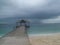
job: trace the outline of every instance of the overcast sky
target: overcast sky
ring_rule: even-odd
[[[36,17],[40,18],[42,23],[60,23],[60,0],[0,0],[0,18],[5,18],[10,17],[19,16],[21,16],[19,17],[24,16]]]

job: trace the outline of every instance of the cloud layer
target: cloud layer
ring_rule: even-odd
[[[42,16],[43,19],[44,17],[47,18],[49,16],[52,17],[53,14],[55,14],[55,16],[60,15],[59,13],[60,13],[60,0],[0,0],[0,18],[4,18],[4,17],[12,17],[12,16],[33,16],[36,17],[38,15],[39,16],[41,17]],[[38,13],[37,15],[36,13]],[[40,13],[43,13],[43,14]],[[48,14],[46,15],[46,14]],[[50,15],[51,14],[51,15]],[[43,15],[43,16],[42,15]]]
[[[25,16],[26,15],[30,13],[30,12],[29,13],[25,11],[30,11],[32,10],[33,9],[30,10],[30,8],[36,8],[36,6],[40,5],[41,6],[42,4],[43,6],[46,1],[42,0],[43,1],[39,0],[4,0],[6,1],[2,0],[1,2],[0,0],[1,3],[0,8],[1,6],[0,10],[1,8],[0,13],[0,17],[6,17],[18,15],[18,14],[22,16],[23,14]]]
[[[60,23],[60,16],[56,16],[58,17],[55,17],[48,19],[41,20],[42,23]]]

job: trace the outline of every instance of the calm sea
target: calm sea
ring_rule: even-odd
[[[46,34],[59,33],[60,31],[60,24],[38,24],[36,25],[32,25],[28,31],[28,34]]]
[[[56,33],[60,32],[60,24],[39,24],[37,21],[37,24],[34,20],[34,23],[31,23],[31,27],[29,28],[27,32],[29,33],[27,34],[41,34],[52,33]],[[0,24],[0,36],[2,36],[15,29],[16,23],[14,20],[12,20],[9,22],[8,20],[9,24]],[[1,21],[0,20],[0,22],[1,22]]]
[[[15,26],[10,24],[0,24],[0,37],[3,36],[8,33],[15,29]]]

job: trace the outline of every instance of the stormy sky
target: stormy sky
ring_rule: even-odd
[[[33,17],[41,19],[40,20],[40,22],[45,23],[60,23],[60,0],[0,0],[0,18],[14,17],[18,16],[22,17],[26,16],[27,17]]]

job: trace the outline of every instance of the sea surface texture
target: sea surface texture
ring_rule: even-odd
[[[46,34],[59,33],[60,31],[60,24],[38,24],[36,25],[32,25],[28,31],[28,34]]]
[[[8,33],[15,29],[15,27],[13,25],[9,24],[0,24],[0,37],[3,36]]]
[[[59,33],[60,31],[60,24],[59,23],[57,24],[58,23],[53,24],[55,23],[51,24],[45,24],[39,23],[39,19],[28,19],[33,22],[30,22],[30,28],[27,30],[28,34],[44,34],[55,33]],[[1,19],[0,22],[0,36],[2,36],[8,33],[9,32],[10,32],[16,28],[16,19],[3,19],[5,20]]]

